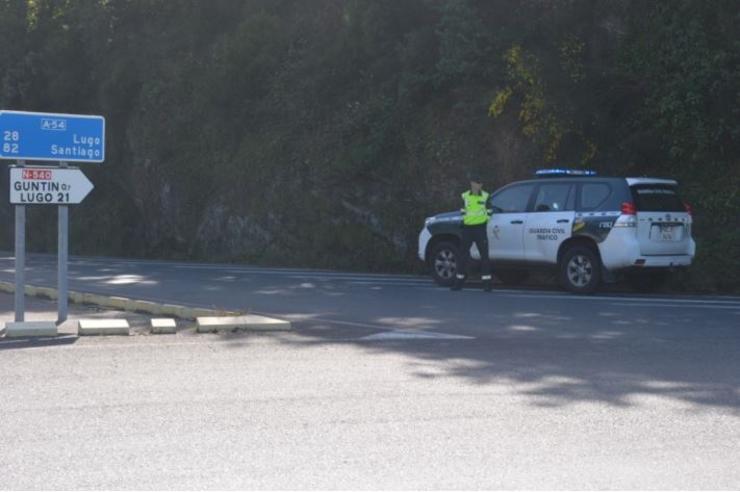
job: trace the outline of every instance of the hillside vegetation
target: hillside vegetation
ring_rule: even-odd
[[[677,177],[694,210],[699,254],[695,268],[682,279],[688,289],[740,291],[740,4],[735,0],[586,0],[0,0],[0,108],[106,115],[107,121],[107,159],[104,165],[84,165],[97,190],[72,212],[72,253],[236,261],[365,270],[406,271],[417,269],[416,238],[425,216],[457,207],[467,169],[479,168],[489,189],[529,176],[537,168],[553,165],[593,168],[604,174]],[[31,210],[30,247],[37,251],[55,251],[56,217],[52,209]],[[0,247],[12,247],[12,209],[3,201]]]

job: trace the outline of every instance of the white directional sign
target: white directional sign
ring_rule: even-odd
[[[93,185],[79,169],[75,169],[40,167],[11,167],[10,172],[10,203],[22,205],[63,205],[80,203],[89,193],[93,189]]]

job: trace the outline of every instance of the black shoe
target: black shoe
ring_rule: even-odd
[[[464,279],[455,279],[451,287],[451,290],[454,291],[460,291],[462,288]]]

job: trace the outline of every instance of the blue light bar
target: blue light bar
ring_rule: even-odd
[[[591,170],[569,169],[561,168],[557,168],[553,169],[542,169],[536,171],[535,176],[540,177],[572,176],[596,176],[597,174],[595,171]]]

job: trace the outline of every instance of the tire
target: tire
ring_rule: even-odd
[[[432,277],[437,284],[444,286],[450,286],[453,284],[457,270],[457,260],[459,257],[459,248],[455,243],[448,241],[441,241],[433,246],[430,251],[429,263]]]
[[[593,249],[583,246],[574,246],[566,251],[561,260],[560,265],[560,283],[568,291],[579,294],[590,294],[596,291],[600,284],[601,280],[601,264],[599,256]]]
[[[502,270],[498,271],[494,271],[494,275],[504,284],[509,285],[518,285],[526,281],[529,277],[529,273],[525,270]]]
[[[649,272],[629,273],[625,275],[625,279],[630,287],[637,292],[646,293],[655,292],[665,285],[669,277],[669,272],[661,271]]]

